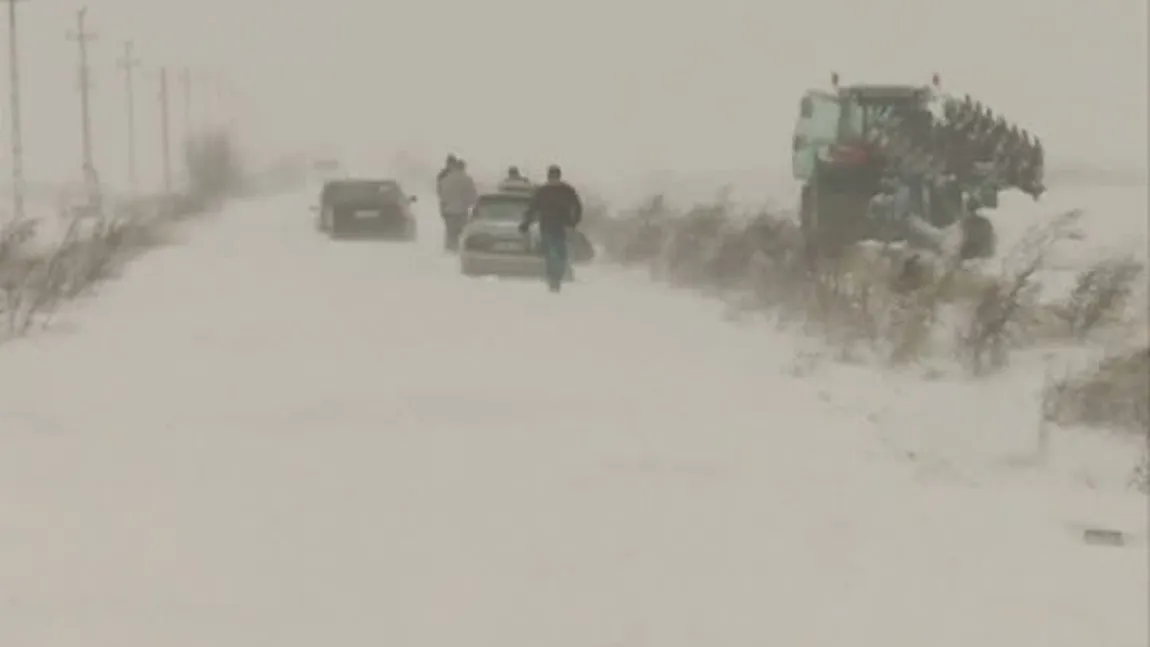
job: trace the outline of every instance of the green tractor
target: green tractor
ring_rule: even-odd
[[[1041,143],[968,97],[957,99],[941,92],[937,74],[931,85],[839,85],[836,73],[830,90],[809,90],[802,98],[793,138],[792,163],[794,177],[803,184],[800,208],[801,225],[809,249],[821,255],[833,255],[860,241],[906,242],[914,247],[941,251],[945,230],[957,225],[962,233],[959,254],[962,259],[991,256],[995,250],[994,226],[979,209],[996,207],[1002,189],[1018,189],[1037,199],[1043,192],[1044,152]]]

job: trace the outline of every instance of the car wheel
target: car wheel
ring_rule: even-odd
[[[476,267],[466,259],[462,258],[461,257],[460,266],[461,273],[465,276],[470,277],[477,277],[482,275],[482,272],[478,271]]]
[[[328,229],[329,237],[333,239],[347,238],[348,231],[347,231],[349,223],[346,217],[340,217],[340,214],[332,213],[329,218],[328,225]]]

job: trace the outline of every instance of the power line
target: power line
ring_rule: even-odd
[[[192,72],[188,67],[183,67],[179,74],[183,98],[183,108],[185,141],[190,141],[193,134],[192,87],[193,83]]]

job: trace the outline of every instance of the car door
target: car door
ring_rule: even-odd
[[[805,93],[800,102],[800,108],[794,131],[792,145],[792,169],[795,179],[805,182],[813,176],[817,156],[820,149],[836,142],[842,109],[838,97],[835,93],[818,90],[812,90]]]

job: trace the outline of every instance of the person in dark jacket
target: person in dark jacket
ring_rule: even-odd
[[[569,271],[567,230],[575,227],[581,222],[583,206],[576,190],[563,180],[560,166],[552,165],[547,170],[547,182],[535,190],[520,226],[520,231],[526,234],[533,223],[538,222],[543,255],[545,260],[547,282],[551,291],[556,293],[560,290],[564,275]]]

